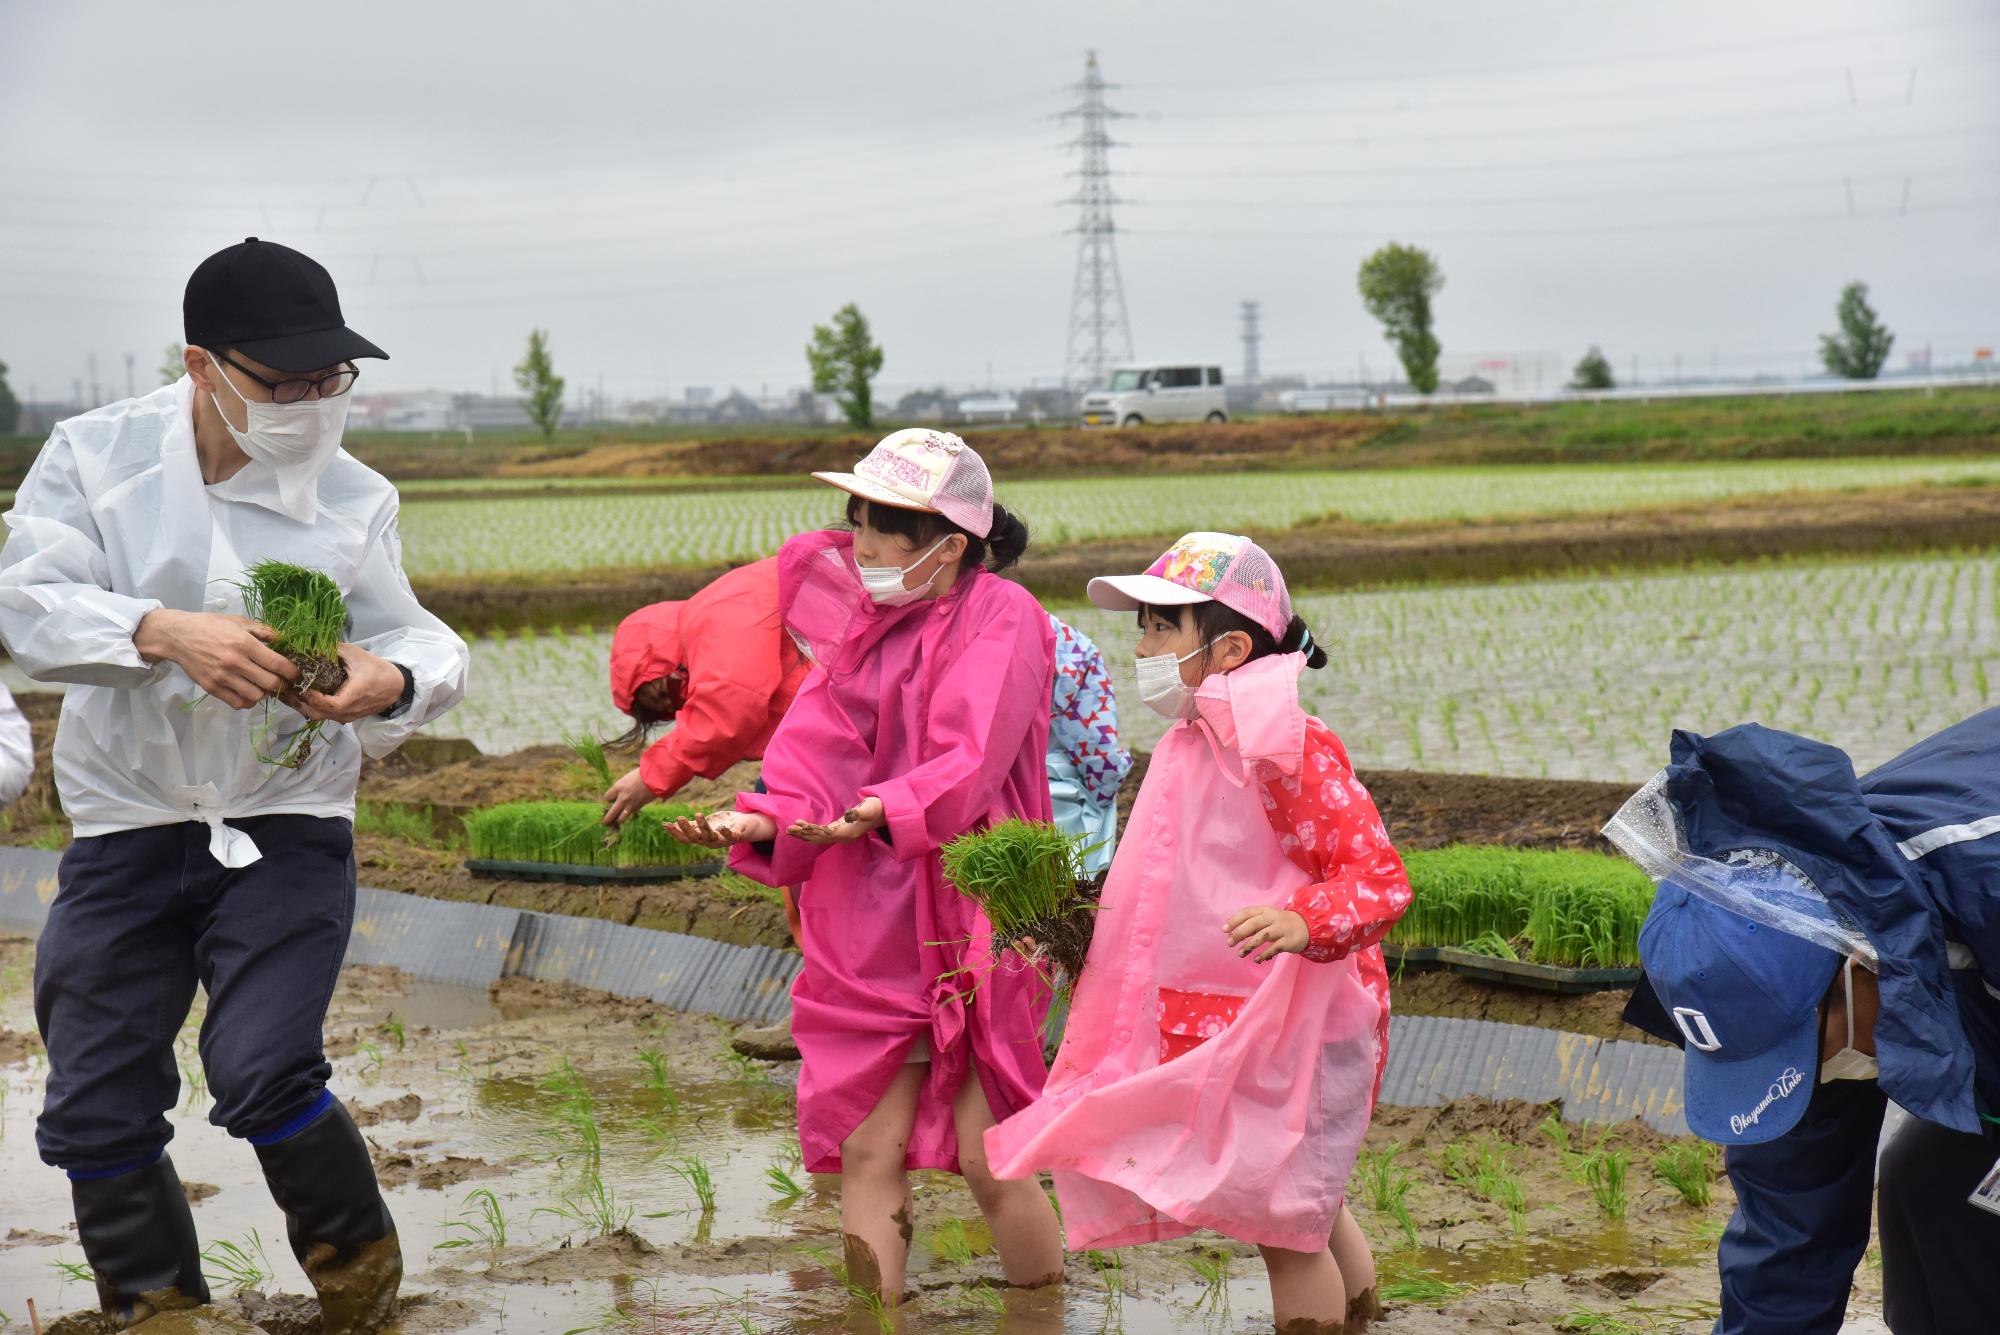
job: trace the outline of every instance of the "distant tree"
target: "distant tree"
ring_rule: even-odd
[[[1821,358],[1828,371],[1849,379],[1875,379],[1887,359],[1895,337],[1878,319],[1866,299],[1868,290],[1866,283],[1850,282],[1843,290],[1837,308],[1841,331],[1839,335],[1823,335],[1821,339]]]
[[[7,380],[7,365],[0,361],[0,435],[13,434],[19,425],[20,413],[20,405]]]
[[[1592,345],[1589,350],[1574,368],[1571,388],[1579,390],[1609,390],[1615,388],[1615,380],[1611,365],[1596,345]]]
[[[855,304],[849,303],[836,312],[831,325],[816,325],[806,351],[815,392],[835,394],[844,418],[858,431],[873,427],[872,379],[881,369],[885,358],[882,348],[873,343],[868,323]]]
[[[546,332],[531,331],[525,360],[514,368],[515,383],[525,396],[520,401],[526,413],[546,438],[552,438],[563,415],[564,378],[554,375]]]
[[[159,370],[162,385],[169,385],[178,381],[185,373],[185,346],[177,341],[167,344]]]
[[[1391,242],[1364,260],[1359,271],[1359,290],[1369,313],[1382,323],[1412,386],[1425,395],[1437,388],[1440,345],[1433,332],[1432,298],[1442,287],[1445,279],[1433,256],[1419,248]]]

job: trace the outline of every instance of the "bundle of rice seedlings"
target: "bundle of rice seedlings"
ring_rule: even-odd
[[[661,823],[698,814],[697,808],[677,803],[654,803],[642,809],[613,839],[602,825],[603,808],[599,803],[579,801],[541,801],[503,804],[464,816],[468,855],[474,859],[606,867],[690,867],[716,861],[717,851],[674,839]]]
[[[346,684],[348,673],[338,654],[348,620],[344,599],[336,584],[324,573],[282,561],[265,560],[249,568],[246,581],[240,583],[246,615],[270,626],[278,633],[271,647],[294,663],[301,673],[294,690],[333,695]],[[288,739],[285,747],[277,756],[267,755],[261,737],[257,743],[260,760],[295,769],[310,756],[313,744],[326,724],[316,719]]]
[[[1022,938],[1031,938],[1073,980],[1079,976],[1091,942],[1099,885],[1085,873],[1086,836],[1065,834],[1049,823],[1012,819],[958,838],[940,850],[944,874],[962,893],[979,902],[991,925],[995,948],[1014,948]]]

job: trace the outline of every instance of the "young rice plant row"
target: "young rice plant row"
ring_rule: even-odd
[[[1331,655],[1329,668],[1302,678],[1305,703],[1343,736],[1356,765],[1537,777],[1641,781],[1663,766],[1672,728],[1709,732],[1750,720],[1821,737],[1846,748],[1866,769],[1932,732],[1996,702],[1992,684],[2000,678],[2000,557],[1963,556],[1734,569],[1727,571],[1306,596],[1297,605]],[[496,753],[585,733],[611,737],[628,725],[608,703],[606,633],[557,632],[478,639],[468,699],[437,727]],[[1167,726],[1132,694],[1130,618],[1073,606],[1057,610],[1099,642],[1121,696],[1120,722],[1128,745],[1151,748]],[[10,669],[0,676],[16,689],[33,688]]]
[[[1050,543],[1215,528],[1264,534],[1331,514],[1362,521],[1435,520],[1513,514],[1600,511],[1811,488],[1820,490],[2000,478],[2000,462],[1985,459],[1913,459],[1310,472],[1023,481],[1001,484],[1001,499],[1026,519],[1039,541]],[[824,486],[689,493],[599,495],[580,487],[556,495],[425,501],[417,490],[400,510],[406,569],[415,577],[666,565],[695,566],[767,556],[792,533],[832,525],[842,516],[838,501]]]

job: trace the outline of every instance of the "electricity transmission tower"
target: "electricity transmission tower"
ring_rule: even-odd
[[[1111,187],[1107,152],[1114,144],[1107,131],[1109,122],[1129,115],[1106,107],[1103,97],[1106,89],[1094,50],[1088,56],[1083,82],[1071,87],[1082,99],[1058,117],[1079,122],[1079,134],[1066,146],[1083,150],[1081,167],[1073,173],[1081,182],[1075,195],[1063,203],[1079,206],[1078,222],[1071,230],[1079,237],[1066,346],[1063,384],[1072,391],[1103,385],[1110,365],[1133,358],[1132,336],[1115,249],[1112,204],[1119,202]]]
[[[1255,387],[1260,377],[1259,345],[1260,341],[1260,302],[1246,300],[1241,303],[1242,332],[1241,337],[1244,349],[1242,381],[1246,387]]]

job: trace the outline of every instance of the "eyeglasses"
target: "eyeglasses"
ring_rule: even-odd
[[[223,359],[231,366],[249,376],[272,393],[273,402],[284,404],[296,403],[312,395],[316,388],[319,399],[332,398],[350,392],[360,373],[351,363],[344,364],[343,368],[317,377],[289,377],[277,380],[268,379],[236,360],[226,352]]]

